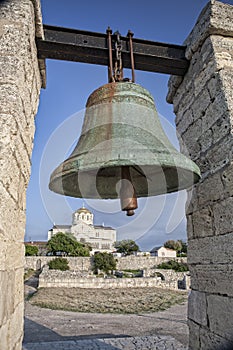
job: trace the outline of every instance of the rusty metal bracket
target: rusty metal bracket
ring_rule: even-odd
[[[107,33],[99,33],[79,30],[67,28],[44,25],[44,30],[45,40],[39,39],[37,41],[38,57],[44,59],[48,58],[52,59],[72,61],[108,66],[109,62],[108,37]],[[133,43],[134,66],[135,70],[139,70],[169,74],[174,75],[183,76],[187,70],[190,62],[185,57],[185,51],[186,47],[181,45],[169,44],[134,38]],[[128,45],[129,37],[121,37],[122,51],[121,51],[124,68],[131,68],[131,55]]]

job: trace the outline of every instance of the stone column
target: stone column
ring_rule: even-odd
[[[191,294],[189,298],[188,314],[190,334],[190,350],[215,350],[233,349],[233,201],[233,60],[233,6],[212,0],[202,11],[193,30],[185,42],[187,59],[190,60],[190,66],[184,78],[172,77],[169,82],[168,102],[173,103],[176,116],[177,131],[180,139],[181,149],[199,165],[202,175],[200,183],[196,185],[191,194],[191,201],[187,206],[188,261],[191,274]]]
[[[40,89],[42,84],[41,73],[45,73],[39,67],[35,42],[35,36],[42,36],[42,30],[39,1],[21,0],[6,0],[0,2],[0,128],[0,295],[0,350],[18,350],[22,348],[23,328],[23,315],[24,307],[23,298],[24,246],[25,222],[25,204],[26,190],[29,180],[31,164],[30,160],[32,151],[34,132],[34,117],[37,111]]]

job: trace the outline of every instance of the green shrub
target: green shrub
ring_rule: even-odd
[[[34,256],[38,255],[38,248],[37,246],[27,245],[25,247],[25,256]]]
[[[68,260],[64,258],[56,258],[52,260],[48,263],[49,269],[61,270],[62,271],[69,270]]]
[[[96,253],[93,258],[93,270],[95,274],[98,274],[98,270],[100,270],[108,274],[110,270],[111,271],[116,269],[116,261],[113,256],[112,254],[105,252],[98,252],[100,253]]]
[[[183,272],[188,271],[188,266],[187,264],[183,262],[179,263],[180,262],[173,260],[169,260],[171,261],[161,263],[156,267],[159,269],[171,269],[177,272]]]

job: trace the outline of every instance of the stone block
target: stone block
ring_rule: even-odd
[[[203,180],[207,177],[208,177],[211,172],[211,166],[209,161],[205,154],[203,154],[201,153],[199,157],[200,158],[195,159],[195,163],[199,166],[201,172],[201,176]]]
[[[220,199],[223,198],[223,191],[224,189],[220,174],[218,173],[214,173],[216,174],[211,175],[198,185],[197,190],[198,202],[200,206],[201,207],[202,207],[207,204],[209,204],[215,202]]]
[[[200,145],[198,141],[202,133],[201,124],[201,120],[199,119],[191,125],[190,126],[183,134],[182,136],[182,140],[189,152],[190,156],[192,159],[196,159],[199,156],[200,152]]]
[[[9,335],[11,347],[9,348],[14,349],[15,345],[21,341],[22,341],[23,333],[23,320],[22,316],[24,312],[24,303],[22,299],[22,303],[18,304],[12,316],[11,322],[11,326],[9,329]]]
[[[212,211],[210,207],[208,207],[197,211],[196,211],[192,214],[193,232],[193,237],[196,238],[211,236],[213,236],[214,233],[213,228],[213,215]]]
[[[212,332],[228,340],[233,341],[233,299],[225,296],[213,295],[207,295],[207,311],[209,322],[209,327]]]
[[[182,115],[182,119],[176,126],[176,130],[181,136],[184,133],[193,122],[194,120],[193,115],[191,110],[189,109]]]
[[[190,214],[186,216],[187,222],[187,233],[188,239],[192,239],[194,238],[193,229],[192,214]]]
[[[189,332],[189,350],[200,350],[200,326],[194,322],[190,320],[188,320]]]
[[[21,84],[25,83],[24,74],[24,70],[22,65],[22,61],[19,57],[13,56],[1,56],[0,59],[0,66],[1,76],[0,78],[1,84],[8,84],[10,83],[14,85],[18,83],[16,82],[21,82]]]
[[[212,127],[213,143],[214,144],[218,142],[230,134],[231,134],[231,130],[232,126],[230,122],[229,117],[225,115],[221,115],[221,116],[217,121]]]
[[[233,163],[231,163],[230,166],[225,169],[224,170],[221,175],[222,180],[224,187],[224,197],[228,197],[233,196]]]
[[[0,38],[0,47],[1,55],[4,56],[23,56],[27,57],[30,51],[29,39],[27,31],[23,31],[28,28],[23,27],[21,23],[12,21],[14,20],[5,19],[1,17],[0,24],[1,29]]]
[[[2,182],[0,182],[0,194],[1,192],[0,201],[0,206],[2,209],[0,212],[0,227],[2,232],[3,240],[7,242],[8,240],[13,242],[16,240],[23,242],[25,231],[25,212],[19,209],[19,205],[10,194],[8,190],[4,186]],[[18,195],[21,193],[19,191]],[[1,255],[0,260],[1,262]]]
[[[181,119],[184,113],[189,109],[190,109],[195,100],[195,99],[193,95],[193,88],[190,88],[190,90],[188,90],[184,80],[183,80],[180,87],[181,88],[180,92],[176,94],[173,98],[173,102],[174,112],[177,113],[176,123],[178,123]],[[180,115],[180,119],[179,117]]]
[[[208,90],[205,88],[203,88],[203,89],[196,98],[194,102],[191,107],[194,120],[201,119],[206,112],[211,103],[210,95]],[[199,131],[197,135],[196,134],[194,135],[199,137],[202,133],[202,125],[199,124]]]
[[[233,209],[233,197],[228,197],[230,198],[225,199],[220,202],[213,205],[214,223],[215,229],[215,233],[218,235],[225,234],[231,232],[233,232],[233,215],[232,217]]]
[[[232,63],[233,53],[232,55],[233,49],[233,39],[230,37],[224,37],[221,35],[216,35],[211,37],[211,38],[213,45],[215,54],[216,64],[218,70],[224,70],[232,67]]]
[[[205,328],[201,328],[200,331],[200,350],[232,350],[233,348],[233,343],[217,335]]]
[[[222,147],[218,144],[216,144],[206,153],[205,158],[208,160],[211,172],[212,173],[214,173],[222,169],[231,163],[232,158],[233,140],[232,136],[230,135],[224,138],[224,146]]]
[[[222,71],[221,69],[219,73],[222,83],[222,87],[224,92],[225,98],[229,107],[229,111],[231,111],[231,118],[232,116],[233,99],[232,84],[233,74],[232,69],[232,65],[231,67],[225,68]]]
[[[21,140],[21,143],[19,143],[17,148],[15,149],[14,153],[15,157],[17,160],[21,174],[24,176],[25,181],[25,185],[27,185],[29,181],[31,172],[31,159],[28,153],[24,143]]]
[[[11,270],[17,267],[19,269],[24,267],[24,254],[25,250],[24,249],[24,245],[23,241],[19,242],[16,242],[12,241],[14,242],[9,242],[8,246],[7,244],[6,255],[6,265],[8,270]]]
[[[10,320],[8,320],[8,322],[4,324],[3,323],[0,327],[0,333],[1,345],[1,349],[4,350],[9,350],[9,328]]]
[[[16,269],[14,275],[14,298],[13,302],[14,308],[15,310],[19,304],[23,302],[22,301],[24,298],[24,268],[21,267],[21,268]]]
[[[214,293],[219,294],[226,295],[233,298],[232,279],[233,281],[233,263],[228,265],[229,264],[219,264],[215,264],[205,265],[204,264],[196,265],[190,265],[189,267],[191,275],[191,284],[193,289],[198,290],[202,292],[211,293],[214,291]]]
[[[192,290],[189,296],[188,303],[188,318],[198,324],[203,326],[207,326],[207,312],[206,314],[207,309],[206,298],[206,294],[198,291]]]
[[[220,90],[219,91],[216,95],[211,98],[211,102],[205,110],[203,108],[202,119],[202,132],[204,132],[211,128],[219,119],[223,114],[226,118],[226,122],[228,117],[229,120],[229,113],[227,101],[225,96],[224,91]]]
[[[185,211],[187,215],[191,214],[195,211],[198,210],[198,204],[197,189],[197,185],[194,185],[191,190],[188,190],[187,193],[187,199],[185,205]]]
[[[218,71],[214,73],[210,78],[207,85],[207,88],[209,92],[211,100],[213,101],[218,94],[222,91],[223,87],[222,79],[220,73]]]
[[[200,146],[201,150],[201,153],[205,153],[211,147],[213,143],[213,133],[212,129],[208,129],[207,131],[203,132],[199,139]]]
[[[232,245],[232,237],[233,237],[232,233],[223,235],[219,236],[206,237],[195,239],[189,240],[188,249],[188,261],[189,265],[192,264],[233,264]]]

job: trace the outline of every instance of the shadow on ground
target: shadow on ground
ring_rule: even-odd
[[[75,336],[63,336],[51,329],[33,321],[27,318],[25,318],[24,323],[24,338],[23,342],[24,344],[28,343],[49,342],[63,341],[67,341],[74,340],[72,341],[81,340],[99,339],[104,338],[104,339],[111,338],[123,338],[131,337],[124,334],[121,334],[117,335],[109,333],[101,334],[94,334]],[[115,349],[117,348],[113,348],[111,349]]]

